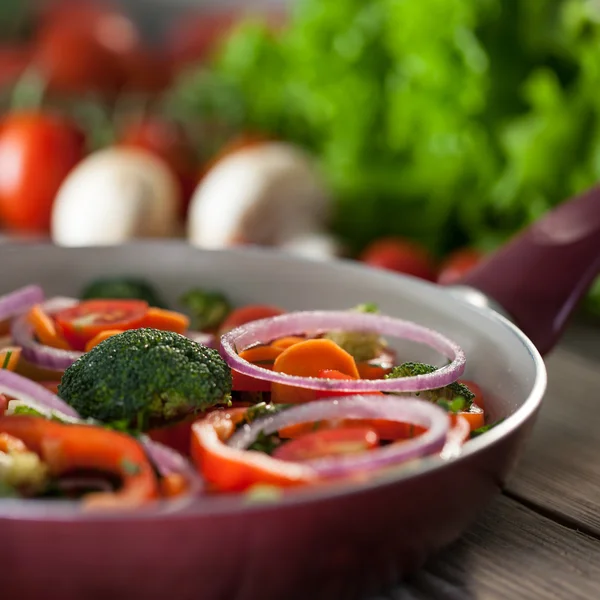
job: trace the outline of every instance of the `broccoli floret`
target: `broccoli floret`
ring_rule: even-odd
[[[58,395],[86,418],[93,418],[105,423],[130,423],[132,430],[143,431],[155,425],[174,421],[228,400],[231,392],[231,371],[217,352],[176,333],[147,328],[124,331],[109,338],[85,354],[66,370],[58,387]]]
[[[325,334],[323,337],[332,341],[351,355],[358,362],[366,362],[378,357],[386,347],[385,341],[379,334],[367,332],[334,330]],[[378,313],[379,309],[375,304],[369,303],[356,306],[353,310],[354,312],[371,313]]]
[[[166,306],[160,297],[149,283],[143,280],[129,277],[118,277],[116,278],[105,278],[96,280],[90,283],[82,292],[81,297],[83,300],[94,299],[137,299],[145,301],[152,307],[166,308]]]
[[[204,330],[217,329],[231,312],[232,308],[228,300],[223,294],[216,292],[211,292],[195,288],[186,293],[180,298],[180,302],[187,310],[190,316],[193,329],[204,331]]]
[[[458,382],[453,382],[447,386],[440,388],[418,392],[414,394],[436,403],[441,400],[451,401],[457,398],[464,398],[465,404],[465,409],[469,408],[475,396],[467,386]],[[407,362],[395,367],[386,375],[386,379],[416,376],[429,374],[437,370],[437,367],[423,363]]]

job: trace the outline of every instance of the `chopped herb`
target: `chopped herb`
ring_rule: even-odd
[[[11,357],[13,353],[12,351],[7,351],[5,356],[4,361],[1,368],[3,369],[7,369],[10,362]]]
[[[289,406],[285,405],[275,405],[265,402],[261,402],[247,409],[244,416],[246,423],[251,423],[257,419],[277,414]]]
[[[465,410],[466,406],[466,401],[464,397],[455,397],[452,401],[448,401],[444,399],[438,399],[436,404],[443,408],[448,412],[456,414],[457,413]]]
[[[479,428],[474,430],[470,432],[470,438],[472,439],[487,432],[491,429],[505,420],[504,418],[501,419],[495,422],[486,424]]]
[[[253,450],[261,452],[271,455],[275,449],[281,445],[282,441],[278,434],[271,434],[267,435],[262,432],[260,432],[255,442],[248,447],[248,450]]]
[[[128,459],[124,459],[120,462],[126,474],[132,476],[139,474],[142,471],[139,465]]]
[[[354,311],[358,312],[367,313],[379,313],[379,307],[374,303],[365,303],[357,305],[354,309]]]

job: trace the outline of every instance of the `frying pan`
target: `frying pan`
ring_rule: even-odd
[[[280,600],[352,600],[376,592],[421,565],[430,555],[459,536],[504,484],[533,425],[547,385],[542,355],[553,347],[574,307],[598,271],[600,258],[600,190],[594,190],[562,205],[480,266],[458,287],[448,290],[420,280],[366,268],[350,262],[309,262],[266,250],[201,251],[178,242],[138,243],[120,247],[68,249],[39,244],[8,244],[0,247],[1,293],[34,281],[43,285],[48,294],[76,294],[92,278],[108,274],[135,274],[152,280],[171,302],[193,284],[225,291],[235,303],[267,302],[291,309],[341,309],[366,301],[378,303],[384,312],[433,327],[459,342],[467,353],[467,377],[481,384],[493,419],[507,417],[498,427],[468,443],[460,457],[445,461],[430,457],[414,468],[374,476],[367,482],[296,491],[284,499],[250,499],[240,496],[210,497],[180,512],[152,510],[123,516],[84,515],[57,505],[0,501],[0,595],[3,600],[45,598],[77,599]],[[497,311],[509,314],[519,327]]]

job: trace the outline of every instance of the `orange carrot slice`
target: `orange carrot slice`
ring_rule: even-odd
[[[185,315],[181,313],[153,307],[150,307],[147,312],[143,320],[142,326],[145,327],[168,331],[172,331],[180,334],[184,334],[188,330],[190,322],[189,318]]]
[[[327,369],[334,370],[357,379],[359,375],[354,358],[331,340],[323,339],[311,339],[292,345],[278,356],[274,363],[274,371],[304,377],[318,377],[320,372]],[[277,383],[273,383],[271,388],[272,392],[272,401],[278,403],[300,403],[314,400],[316,396],[315,390],[308,390]]]
[[[111,337],[118,334],[123,333],[123,330],[117,329],[108,329],[99,333],[86,343],[85,347],[85,351],[88,352],[93,348],[102,342]]]
[[[67,342],[59,332],[54,321],[42,308],[39,304],[32,307],[28,314],[28,319],[34,330],[35,335],[42,344],[56,348],[61,349],[69,350],[70,348]]]

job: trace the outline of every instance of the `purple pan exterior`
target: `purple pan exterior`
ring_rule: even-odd
[[[299,491],[283,499],[211,498],[177,512],[164,509],[109,517],[91,516],[60,505],[0,501],[0,596],[3,600],[43,598],[120,600],[166,598],[205,600],[347,600],[364,598],[422,565],[427,558],[459,536],[501,488],[517,460],[539,410],[546,385],[545,365],[533,342],[516,326],[489,308],[471,305],[459,289],[454,294],[422,281],[368,269],[347,262],[325,263],[302,261],[264,250],[200,251],[178,242],[157,242],[105,248],[65,249],[33,244],[0,246],[2,270],[0,293],[27,283],[41,283],[49,294],[76,294],[85,282],[98,275],[129,273],[149,277],[174,301],[187,286],[202,285],[225,291],[236,302],[268,301],[292,309],[337,309],[365,301],[378,302],[384,312],[424,323],[456,339],[465,349],[469,366],[466,375],[482,385],[492,417],[507,419],[487,434],[468,443],[460,457],[444,462],[433,457],[411,468],[378,475],[363,484]],[[600,194],[593,192],[568,204],[568,236],[564,231],[565,219],[551,215],[477,270],[466,283],[487,293],[507,309],[544,352],[549,350],[563,328],[566,316],[595,274],[600,253],[600,237],[588,219],[600,220]],[[510,273],[518,273],[518,285],[505,294],[501,291],[514,280]]]

